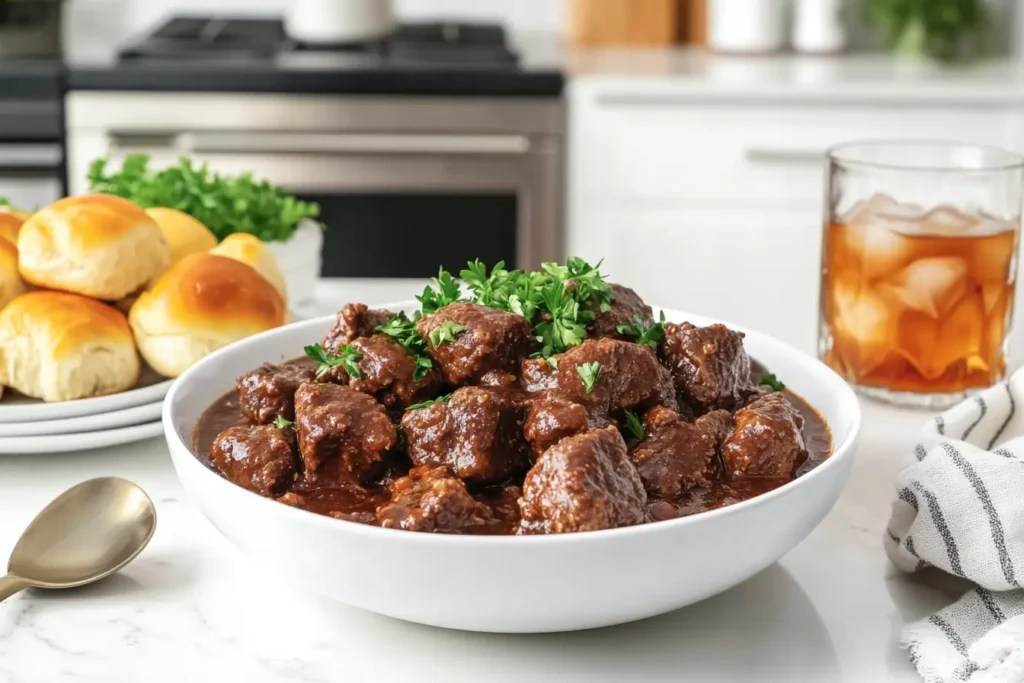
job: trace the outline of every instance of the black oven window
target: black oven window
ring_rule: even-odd
[[[301,195],[302,199],[318,202],[321,207],[321,220],[326,226],[321,275],[328,277],[363,277],[420,278],[436,276],[439,265],[452,272],[458,272],[470,260],[478,258],[490,265],[502,259],[510,269],[516,267],[517,197],[513,194],[465,194],[455,195],[423,194],[360,194],[356,195]]]

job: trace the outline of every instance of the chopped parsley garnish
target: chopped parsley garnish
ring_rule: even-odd
[[[558,359],[554,356],[550,356],[545,359],[547,363],[552,370],[557,371],[558,369]]]
[[[781,391],[785,389],[785,384],[778,379],[773,373],[767,372],[763,372],[759,380],[759,384],[768,386],[775,391]]]
[[[645,437],[645,432],[643,424],[637,415],[631,411],[625,411],[627,429],[639,440],[643,440]]]
[[[400,313],[391,317],[386,324],[377,327],[376,331],[384,334],[403,347],[407,353],[415,358],[417,366],[413,376],[414,380],[421,380],[433,367],[433,362],[428,354],[426,342],[415,327],[415,323],[420,318],[420,313],[416,312],[411,319],[404,313]]]
[[[442,344],[449,341],[454,341],[457,335],[467,328],[463,325],[458,324],[450,320],[445,320],[440,326],[432,330],[428,335],[431,345],[436,348]]]
[[[536,324],[534,329],[537,340],[542,346],[540,355],[546,357],[563,352],[581,343],[586,335],[585,322],[594,319],[591,311],[581,310],[580,303],[565,287],[563,281],[556,281],[544,286],[540,307],[544,314],[542,321]]]
[[[319,377],[335,367],[340,366],[352,377],[361,379],[362,375],[357,363],[362,359],[362,354],[355,348],[350,345],[343,346],[336,354],[330,354],[318,343],[304,347],[305,354],[319,364],[315,375]]]
[[[451,400],[452,396],[451,394],[447,394],[438,397],[434,399],[411,405],[406,408],[407,411],[417,410],[428,407],[437,403],[446,403]]]
[[[666,321],[663,311],[660,316],[660,320],[649,327],[645,325],[643,319],[638,315],[634,316],[634,322],[621,324],[616,327],[618,333],[628,337],[634,338],[636,344],[648,346],[656,351],[661,340],[664,336],[664,325]]]
[[[273,423],[273,426],[278,429],[283,429],[296,426],[294,422],[287,419],[280,415],[278,415]]]
[[[577,372],[582,381],[587,394],[592,393],[599,378],[600,374],[600,364],[597,360],[589,363],[584,363],[577,366]]]
[[[427,286],[421,295],[415,298],[421,303],[423,314],[430,314],[449,304],[459,301],[460,286],[457,280],[448,272],[441,268],[437,277],[433,279],[433,286]]]

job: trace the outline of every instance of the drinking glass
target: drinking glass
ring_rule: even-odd
[[[942,409],[1005,378],[1006,352],[1011,327],[1024,185],[1024,157],[998,149],[963,144],[920,142],[872,142],[843,145],[829,151],[822,266],[818,355],[861,393],[896,404]]]

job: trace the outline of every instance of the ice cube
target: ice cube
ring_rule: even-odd
[[[838,342],[857,358],[853,363],[859,376],[866,374],[884,362],[888,354],[895,346],[895,335],[900,307],[899,303],[885,298],[879,291],[865,287],[860,289],[852,300],[844,300],[842,304],[837,301],[838,314],[833,331]]]
[[[909,311],[901,317],[899,329],[899,341],[901,353],[926,379],[933,380],[943,375],[951,365],[961,360],[965,361],[980,354],[983,348],[984,318],[983,304],[980,293],[975,292],[961,298],[947,314],[938,320],[914,311]]]
[[[932,209],[921,216],[921,225],[926,234],[955,236],[970,234],[979,221],[978,217],[963,212],[953,206],[941,205]]]
[[[890,196],[882,193],[877,193],[866,200],[859,201],[840,217],[840,222],[848,224],[864,222],[869,221],[880,213],[897,206],[898,202]]]
[[[848,245],[850,250],[855,253],[862,269],[863,276],[869,280],[895,274],[913,260],[913,241],[901,233],[876,224],[869,223],[849,226]]]
[[[967,287],[967,263],[963,258],[949,257],[919,259],[914,261],[885,282],[882,286],[888,288],[894,297],[901,301],[907,308],[921,312],[933,318],[938,318],[952,308],[964,293]]]

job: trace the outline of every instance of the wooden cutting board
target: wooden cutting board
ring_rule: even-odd
[[[611,46],[618,45],[670,45],[678,42],[680,27],[680,9],[690,0],[567,0],[568,32],[568,41],[577,45]]]

